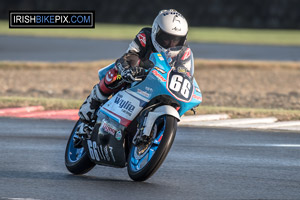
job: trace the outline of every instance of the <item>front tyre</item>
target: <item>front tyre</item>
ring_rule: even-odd
[[[172,116],[164,115],[166,116],[161,116],[157,118],[152,128],[151,135],[153,137],[152,141],[149,145],[146,150],[142,149],[138,146],[132,145],[128,159],[128,166],[127,166],[129,177],[135,181],[144,181],[152,176],[158,169],[165,159],[173,143],[175,136],[177,128],[177,119]]]
[[[65,152],[65,165],[68,170],[69,171],[74,174],[82,174],[86,173],[92,169],[95,165],[89,158],[88,155],[85,150],[84,147],[80,148],[74,148],[74,142],[73,144],[74,137],[78,137],[75,133],[77,129],[77,128],[82,122],[78,120],[72,131],[67,144]]]

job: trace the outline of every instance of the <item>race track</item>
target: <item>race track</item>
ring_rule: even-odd
[[[122,199],[126,200],[133,199],[233,199],[300,199],[300,134],[289,132],[252,131],[248,130],[203,128],[198,129],[179,127],[173,146],[167,158],[159,170],[146,182],[134,182],[129,179],[126,169],[119,169],[97,166],[86,175],[74,176],[67,171],[64,165],[64,151],[69,133],[75,121],[19,119],[0,118],[0,163],[0,199],[64,199]]]
[[[129,44],[131,41],[104,40],[88,39],[77,39],[55,38],[40,37],[18,36],[8,36],[0,35],[0,61],[6,60],[13,61],[49,61],[53,62],[64,61],[91,61],[103,59],[116,59],[122,56],[127,49]],[[274,46],[252,45],[225,44],[203,43],[190,43],[191,49],[193,50],[195,58],[216,59],[228,59],[251,60],[262,60],[285,61],[300,61],[300,46]]]

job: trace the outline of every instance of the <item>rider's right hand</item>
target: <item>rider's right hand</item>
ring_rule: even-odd
[[[130,83],[134,82],[136,77],[142,77],[146,75],[146,70],[144,68],[140,67],[130,67],[130,68],[123,71],[121,73],[122,78],[127,82]]]

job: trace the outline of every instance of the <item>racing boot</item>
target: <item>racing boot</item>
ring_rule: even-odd
[[[93,88],[90,95],[87,98],[81,106],[78,114],[81,120],[86,124],[90,124],[95,117],[95,112],[99,107],[101,104],[107,100],[108,96],[104,96],[100,90],[99,85],[100,84],[96,84]]]
[[[74,138],[73,142],[75,148],[81,148],[82,146],[82,139],[83,137],[87,138],[91,135],[96,119],[95,113],[96,111],[103,102],[107,100],[107,97],[103,95],[102,94],[99,88],[99,84],[96,84],[93,88],[90,95],[87,98],[81,106],[78,114],[82,122],[77,128]]]

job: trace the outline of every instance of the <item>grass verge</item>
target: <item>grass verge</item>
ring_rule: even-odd
[[[285,45],[300,46],[300,30],[281,30],[259,29],[246,29],[224,28],[191,27],[189,30],[188,40],[191,42],[199,42],[222,43],[252,44],[273,45]],[[144,27],[151,27],[151,25],[140,25],[118,24],[110,24],[96,23],[95,29],[9,29],[8,21],[0,20],[0,35],[21,35],[30,36],[53,37],[80,38],[105,39],[132,40],[137,33]]]
[[[70,69],[94,69],[92,68],[98,69],[102,66],[106,66],[114,62],[114,60],[98,60],[100,61],[84,62],[54,62],[56,63],[48,62],[44,62],[10,61],[0,61],[0,69],[8,70],[11,69]],[[232,60],[217,60],[199,59],[195,59],[195,71],[199,68],[210,68],[214,67],[223,68],[229,67],[242,68],[265,68],[272,69],[279,68],[296,69],[300,69],[300,62],[286,61],[254,61]]]
[[[229,115],[233,118],[258,117],[267,117],[274,116],[281,120],[300,120],[300,110],[267,109],[232,107],[220,107],[202,106],[202,105],[196,109],[198,114],[212,114],[225,113]],[[3,96],[5,97],[0,97],[0,108],[29,106],[40,105],[44,106],[46,110],[59,109],[78,109],[82,103],[84,99],[80,100],[49,98],[34,98],[17,96],[13,97]],[[86,62],[70,62],[66,63],[62,62],[61,63],[39,62],[0,62],[0,69],[4,71],[14,69],[35,69],[40,70],[57,68],[58,69],[75,69],[73,70],[82,69],[98,69],[102,66],[105,66],[113,62],[113,60],[100,60],[102,61]],[[273,69],[277,68],[300,69],[300,62],[277,62],[255,61],[220,60],[213,60],[195,59],[195,70],[214,67],[221,68],[231,67],[242,68],[260,68]],[[192,114],[192,112],[188,112],[187,114]]]
[[[83,101],[83,100],[64,99],[52,98],[41,98],[21,97],[14,96],[12,97],[0,97],[0,108],[24,107],[29,106],[42,106],[47,110],[53,110],[72,109],[79,109]]]
[[[266,117],[274,117],[279,118],[277,119],[281,121],[296,120],[300,120],[300,110],[294,110],[272,109],[250,108],[226,107],[221,107],[201,106],[196,108],[196,114],[228,114],[232,118],[243,118]],[[62,99],[52,98],[41,98],[19,97],[0,97],[0,108],[2,108],[32,106],[42,105],[46,110],[51,110],[74,109],[79,109],[83,101],[83,100]],[[191,115],[193,114],[190,110],[185,115]]]
[[[196,108],[197,114],[227,114],[232,118],[250,118],[271,117],[275,117],[280,121],[300,120],[300,110],[294,110],[274,109],[254,108],[249,108],[229,107],[220,107],[204,106],[200,106]],[[189,110],[188,115],[193,114]]]
[[[106,66],[116,61],[112,60],[98,60],[100,61],[82,62],[40,62],[20,61],[0,61],[0,69],[6,70],[17,69],[34,69],[38,70],[49,69],[87,69],[94,68],[98,69],[102,66]]]

